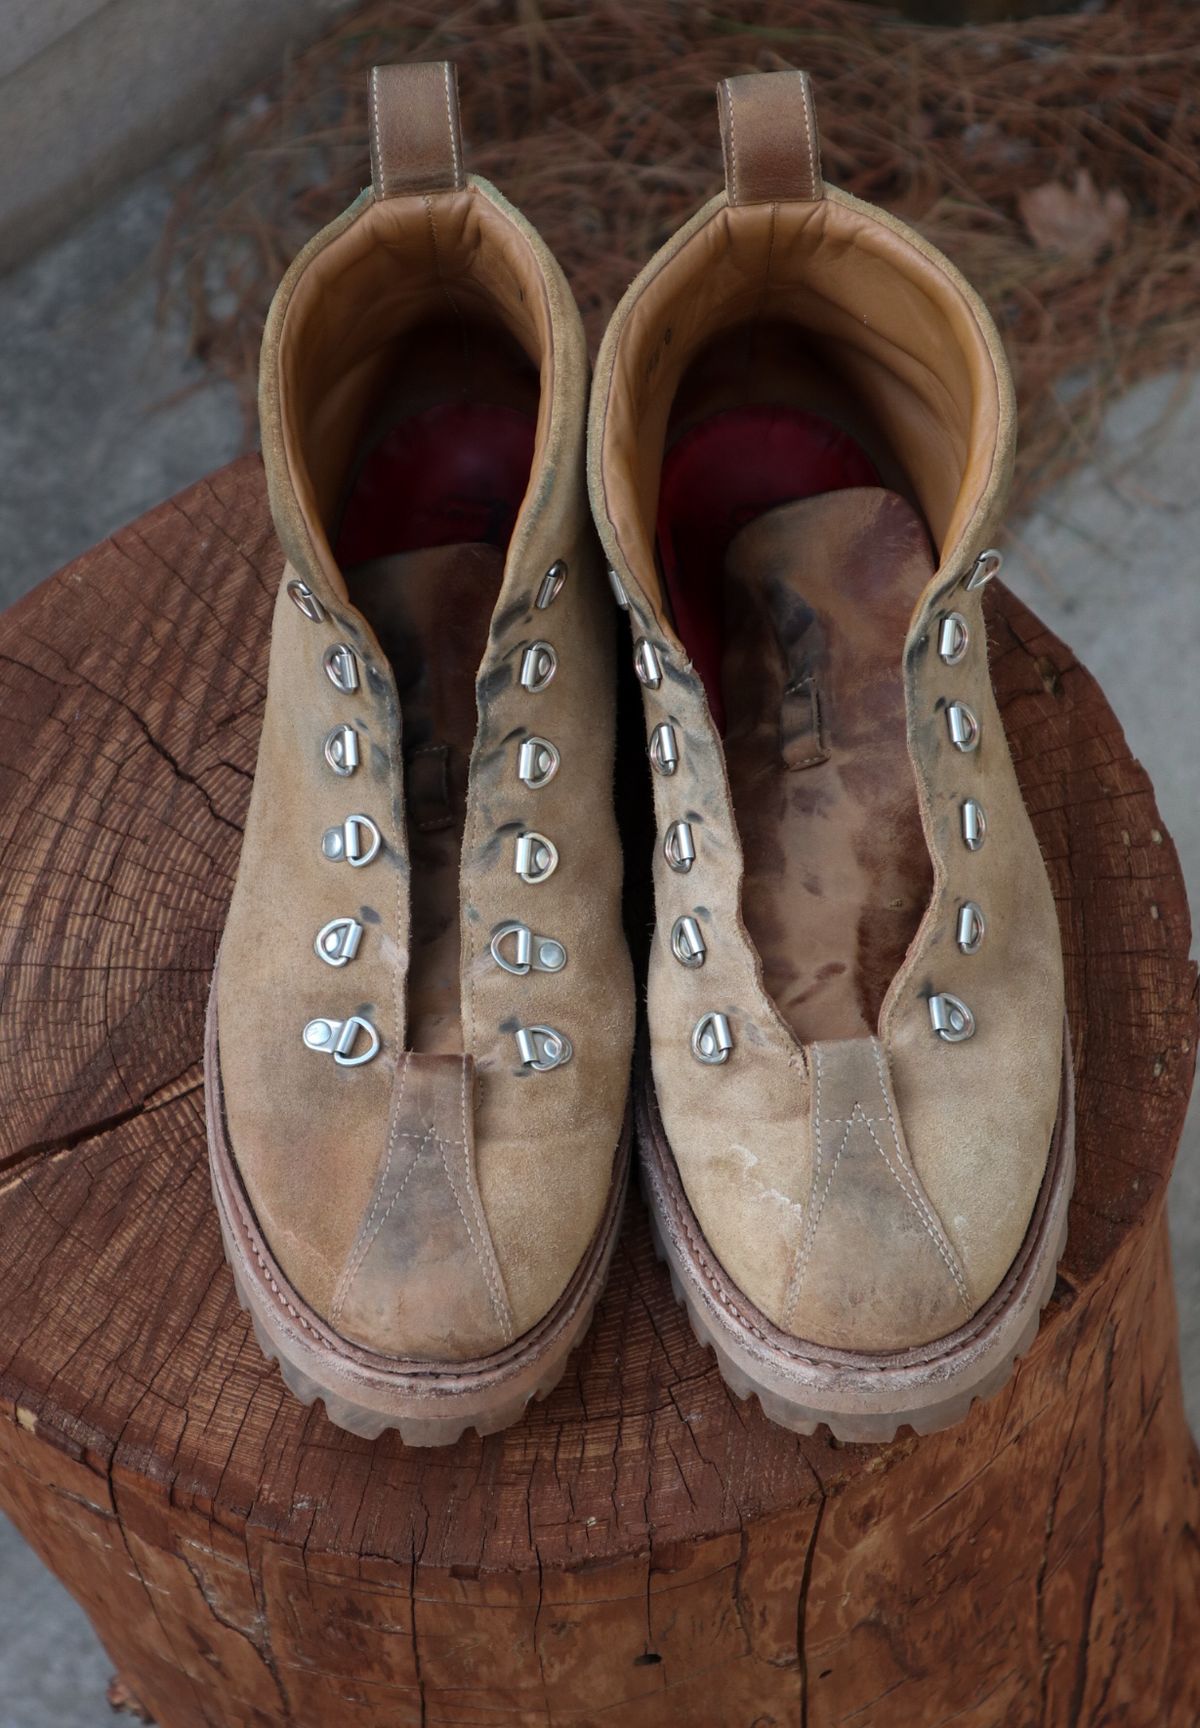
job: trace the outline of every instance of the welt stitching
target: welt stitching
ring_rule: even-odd
[[[690,1267],[716,1304],[767,1347],[793,1359],[824,1368],[843,1369],[844,1365],[810,1350],[792,1349],[778,1343],[731,1299],[721,1277],[715,1272],[706,1241],[693,1227],[686,1201],[672,1191],[669,1180],[656,1169],[652,1169],[653,1180],[694,1258],[694,1266]],[[650,1129],[656,1158],[661,1160],[662,1125],[656,1101]],[[962,1345],[956,1344],[927,1358],[930,1365],[949,1360]],[[977,1336],[982,1311],[972,1314]]]

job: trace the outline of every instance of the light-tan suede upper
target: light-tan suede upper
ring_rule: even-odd
[[[275,613],[260,754],[217,976],[220,1077],[229,1140],[245,1191],[272,1252],[300,1297],[347,1340],[393,1357],[457,1361],[488,1355],[521,1336],[556,1303],[597,1231],[611,1190],[627,1097],[633,1018],[632,978],[620,919],[621,863],[613,807],[613,615],[584,492],[587,360],[580,320],[560,270],[535,232],[490,185],[463,172],[450,74],[438,67],[420,84],[406,68],[409,101],[386,89],[372,125],[373,186],[302,251],[280,285],[266,329],[261,366],[262,439],[273,513],[286,556]],[[410,999],[410,907],[416,816],[407,809],[401,711],[392,664],[348,592],[330,547],[330,522],[398,341],[423,319],[468,316],[509,333],[538,369],[540,389],[533,468],[510,543],[481,664],[458,668],[475,687],[478,721],[470,757],[458,900],[448,919],[449,964],[458,968],[459,1023],[414,1049],[421,1004]],[[515,976],[495,964],[489,943],[510,919],[563,943],[569,956],[562,970]],[[309,1021],[360,1015],[379,1033],[378,1056],[346,1068],[302,1040]],[[323,836],[360,812],[379,827],[382,849],[361,869],[323,855]],[[570,1038],[572,1059],[545,1073],[522,1064],[515,1032],[542,1024]],[[553,741],[562,764],[549,784],[532,790],[517,775],[519,744],[533,734]],[[533,885],[514,871],[516,839],[532,829],[558,847],[558,869]],[[469,547],[437,558],[448,667],[455,657],[453,588],[478,553]],[[318,929],[342,916],[363,926],[355,958],[335,969],[313,952]],[[332,773],[323,748],[331,728],[348,722],[358,733],[361,764],[350,778]],[[549,643],[558,669],[544,690],[523,688],[519,668],[533,642]],[[340,642],[355,653],[360,688],[344,694],[325,673],[323,657]],[[548,606],[536,606],[549,567],[563,560],[568,576]],[[315,619],[288,592],[298,579],[316,600]],[[405,581],[404,557],[369,579]]]
[[[1048,879],[1017,781],[989,678],[982,592],[965,581],[996,536],[1012,464],[1015,407],[1003,349],[984,306],[951,264],[902,222],[825,184],[804,75],[781,73],[729,81],[721,96],[728,185],[667,243],[628,290],[605,336],[593,389],[588,453],[593,508],[608,558],[628,595],[632,634],[658,649],[663,682],[643,693],[648,736],[664,720],[675,728],[680,762],[672,776],[655,774],[657,911],[647,1003],[654,1089],[691,1208],[730,1281],[779,1328],[816,1344],[878,1353],[925,1343],[959,1328],[998,1287],[1018,1252],[1040,1190],[1060,1101],[1065,1004],[1059,931]],[[700,677],[676,633],[656,563],[654,528],[671,407],[688,368],[720,332],[754,321],[801,326],[820,358],[864,401],[901,465],[914,509],[882,487],[804,500],[745,530],[731,551],[731,578],[802,565],[817,613],[832,571],[861,571],[864,608],[872,564],[927,558],[886,668],[904,699],[868,715],[872,616],[845,677],[858,687],[800,782],[815,812],[784,860],[764,858],[755,833],[740,833],[729,786],[744,739],[720,736]],[[856,1032],[821,1007],[820,990],[847,962],[841,897],[853,897],[853,868],[873,846],[879,881],[911,846],[925,875],[914,934],[881,987],[877,1023]],[[906,741],[920,831],[848,836],[824,828],[819,799],[834,784],[842,823],[856,821],[852,776],[887,732]],[[963,999],[975,1017],[975,1036],[951,1044],[933,1031],[929,998],[943,992]],[[734,1047],[719,1066],[696,1061],[692,1030],[712,1011],[728,1016]],[[683,967],[669,946],[676,918],[694,915],[707,945],[703,966]],[[690,822],[697,858],[687,874],[671,869],[661,843],[678,820]],[[969,703],[981,727],[977,750],[956,750],[948,734],[948,704]],[[967,900],[984,909],[987,936],[974,954],[959,949],[955,919]],[[961,613],[970,645],[954,666],[938,653],[942,619]],[[974,851],[964,843],[964,805],[971,800],[986,813],[986,841]],[[799,1037],[788,1018],[798,979],[815,980]],[[806,896],[828,896],[828,923],[799,910]],[[771,917],[771,943],[756,948],[746,922]],[[764,687],[786,674],[762,661]]]

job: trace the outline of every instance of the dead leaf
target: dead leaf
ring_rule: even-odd
[[[1018,209],[1028,234],[1040,251],[1055,253],[1083,263],[1093,262],[1105,249],[1116,249],[1125,237],[1131,208],[1124,194],[1115,188],[1102,196],[1086,169],[1076,174],[1073,188],[1054,181],[1018,194]]]

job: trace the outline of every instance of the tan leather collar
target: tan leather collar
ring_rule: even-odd
[[[544,472],[564,438],[576,437],[586,389],[586,361],[579,319],[560,272],[534,231],[488,183],[472,176],[460,191],[377,199],[368,191],[300,253],[277,292],[265,333],[259,382],[263,449],[275,522],[290,562],[321,591],[344,601],[345,586],[330,548],[329,533],[354,450],[381,386],[394,368],[397,345],[424,319],[450,314],[498,324],[517,340],[540,370],[541,395],[530,487],[512,541],[518,547],[529,506],[541,494]]]
[[[819,201],[731,205],[722,191],[665,246],[628,291],[608,330],[597,367],[590,440],[593,503],[611,552],[632,577],[670,638],[655,573],[654,520],[663,450],[673,398],[691,361],[720,331],[753,318],[789,320],[808,332],[821,357],[870,400],[883,432],[901,459],[939,550],[943,569],[973,555],[1006,489],[1012,459],[1013,405],[998,335],[982,303],[950,263],[904,224],[831,187]]]

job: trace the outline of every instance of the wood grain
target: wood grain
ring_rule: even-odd
[[[1197,1020],[1184,887],[1148,783],[1095,683],[1029,613],[1001,591],[990,605],[997,692],[1061,908],[1078,1073],[1080,1173],[1063,1276],[1035,1348],[1006,1392],[948,1435],[867,1448],[793,1437],[731,1398],[674,1306],[635,1204],[594,1330],[559,1390],[510,1432],[431,1453],[354,1439],[291,1400],[254,1345],[221,1256],[206,1167],[200,1060],[206,990],[237,858],[263,699],[268,618],[280,568],[257,459],[245,459],[170,502],[66,569],[0,620],[0,1098],[0,1503],[90,1613],[125,1688],[165,1728],[206,1724],[423,1725],[769,1728],[773,1725],[1116,1725],[1190,1728],[1200,1716],[1200,1515],[1196,1455],[1182,1413],[1162,1200],[1192,1078]]]

